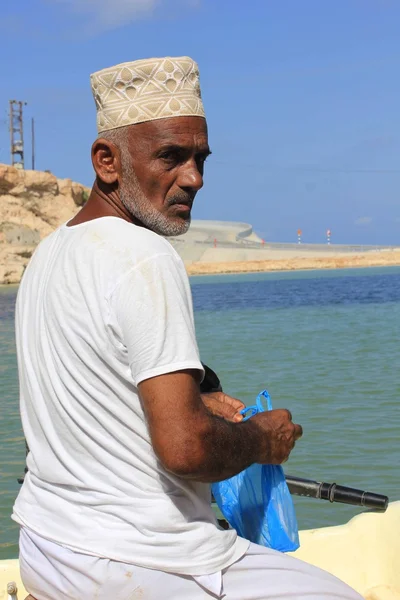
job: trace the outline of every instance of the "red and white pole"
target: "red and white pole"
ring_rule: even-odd
[[[298,244],[302,244],[301,243],[302,230],[300,229],[299,228],[297,232],[298,240]]]

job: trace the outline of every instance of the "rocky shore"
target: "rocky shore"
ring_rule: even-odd
[[[0,164],[0,284],[8,284],[19,283],[25,268],[37,244],[57,227],[69,219],[76,213],[79,206],[83,205],[88,196],[89,189],[84,186],[69,179],[59,179],[49,172],[34,171],[17,169],[11,166]]]

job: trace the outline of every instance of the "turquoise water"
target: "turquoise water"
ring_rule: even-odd
[[[290,408],[296,421],[302,424],[305,432],[284,468],[288,474],[339,483],[388,495],[391,500],[400,499],[400,436],[400,375],[400,268],[375,269],[195,277],[191,279],[194,302],[197,333],[202,359],[217,371],[227,391],[252,405],[258,392],[267,387],[272,397],[274,407]],[[19,487],[16,478],[23,473],[24,449],[18,414],[18,389],[14,342],[13,315],[16,288],[0,288],[0,336],[2,393],[0,402],[0,559],[17,555],[17,528],[8,518]],[[341,523],[361,511],[356,508],[304,498],[294,498],[300,527],[305,528]]]

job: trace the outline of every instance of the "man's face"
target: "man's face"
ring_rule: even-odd
[[[174,117],[135,125],[130,127],[128,136],[129,152],[122,153],[122,176],[120,184],[121,199],[127,209],[135,217],[146,227],[162,235],[170,236],[183,234],[189,229],[192,205],[197,192],[203,186],[203,174],[205,160],[210,153],[206,121],[200,117]]]

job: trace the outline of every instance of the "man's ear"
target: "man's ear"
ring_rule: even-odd
[[[102,182],[110,185],[115,184],[119,180],[121,173],[121,165],[120,152],[116,145],[109,141],[103,138],[99,138],[94,143],[91,151],[92,163],[97,176]]]

